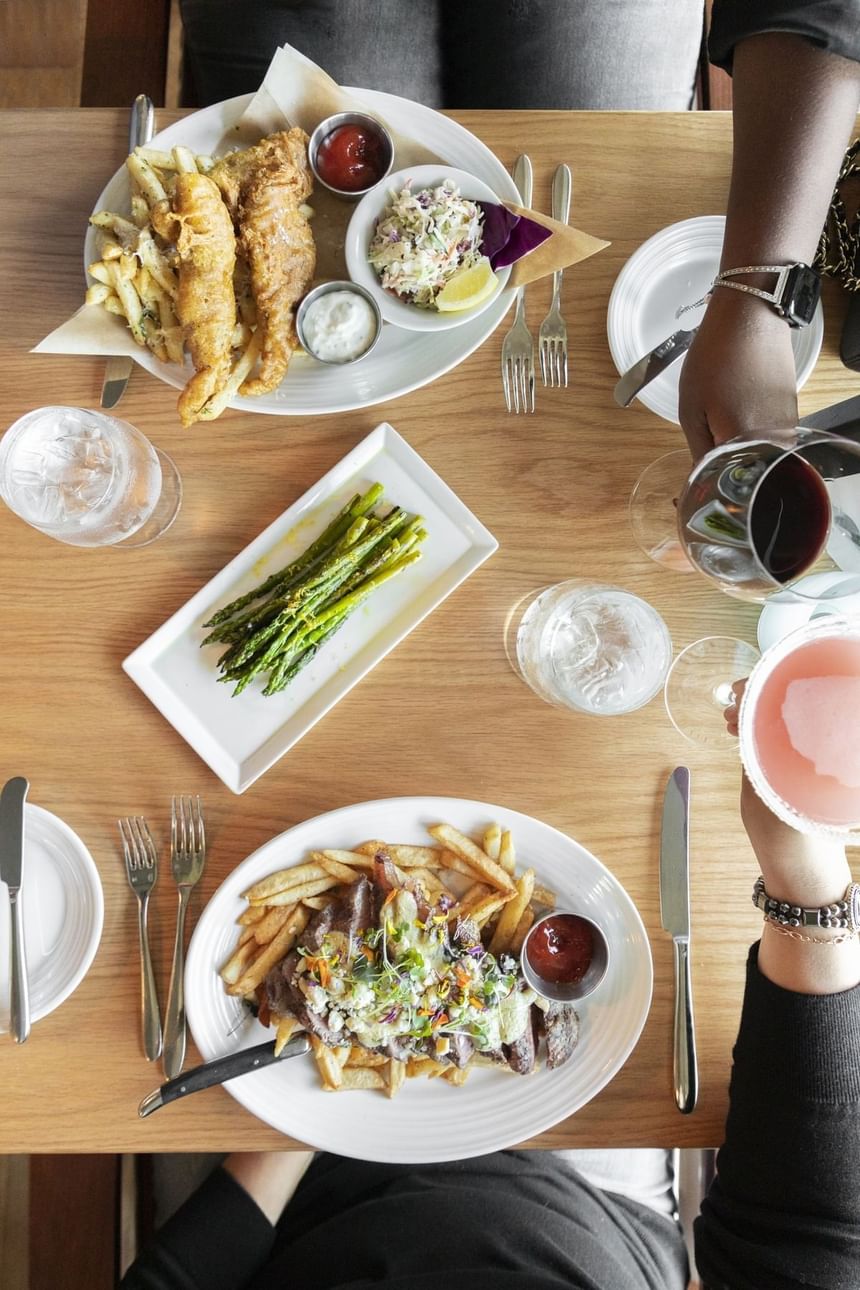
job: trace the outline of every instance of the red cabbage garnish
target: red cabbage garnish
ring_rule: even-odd
[[[541,244],[551,236],[551,231],[527,217],[514,214],[499,203],[477,202],[483,214],[481,252],[489,259],[494,270],[511,265]]]

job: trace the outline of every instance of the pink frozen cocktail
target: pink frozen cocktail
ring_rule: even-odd
[[[748,774],[758,793],[782,819],[804,832],[826,832],[860,838],[860,622],[830,618],[823,622],[814,620],[767,651],[751,673],[740,713],[741,755]]]

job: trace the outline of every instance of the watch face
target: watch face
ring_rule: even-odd
[[[821,291],[821,283],[818,274],[808,266],[796,263],[789,271],[781,304],[785,317],[790,325],[797,327],[808,325],[813,319]]]

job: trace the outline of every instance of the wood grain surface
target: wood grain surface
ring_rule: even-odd
[[[207,872],[192,901],[192,920],[234,866],[271,836],[319,812],[383,795],[444,794],[480,799],[530,813],[569,833],[608,865],[634,898],[650,934],[655,966],[655,999],[641,1040],[622,1072],[587,1106],[531,1146],[716,1145],[721,1138],[746,955],[761,923],[748,898],[756,867],[738,817],[738,760],[693,749],[673,730],[659,698],[631,716],[609,719],[573,715],[542,704],[509,669],[502,644],[506,614],[523,593],[566,577],[584,576],[622,585],[652,601],[669,624],[676,650],[704,635],[722,633],[754,640],[756,609],[728,599],[699,578],[663,572],[637,551],[629,532],[626,501],[641,469],[680,442],[680,432],[638,405],[621,412],[611,400],[615,373],[606,341],[606,307],[615,276],[639,243],[674,220],[725,211],[732,125],[728,116],[545,112],[457,115],[509,165],[525,149],[535,162],[535,205],[548,211],[552,170],[563,159],[574,174],[572,222],[613,245],[565,276],[564,303],[570,338],[570,388],[537,393],[537,413],[528,419],[506,415],[498,377],[504,324],[479,352],[430,387],[380,407],[312,419],[227,413],[217,422],[182,431],[175,415],[176,392],[137,370],[119,411],[176,460],[185,484],[184,508],[168,536],[141,551],[83,550],[50,541],[0,507],[0,743],[2,776],[28,775],[32,800],[63,817],[91,848],[106,894],[104,935],[91,972],[67,1003],[37,1025],[24,1048],[0,1035],[0,1152],[276,1149],[286,1141],[247,1114],[223,1089],[212,1089],[140,1122],[136,1105],[161,1077],[141,1053],[135,908],[117,848],[116,816],[133,812],[149,818],[166,862],[170,794],[202,793],[210,842]],[[500,551],[241,798],[231,795],[121,671],[120,660],[382,419],[389,419],[500,539]],[[4,290],[0,427],[42,403],[98,406],[103,361],[28,354],[29,348],[81,303],[85,221],[103,184],[124,157],[125,111],[7,112],[0,117],[1,173],[16,176],[0,195],[0,277]],[[658,832],[663,786],[678,762],[692,767],[693,971],[701,1084],[698,1110],[686,1119],[674,1107],[671,1074],[672,955],[658,916]],[[825,349],[800,402],[804,412],[852,394],[857,384],[836,357],[842,303],[827,291]],[[165,863],[151,911],[152,942],[161,998],[166,997],[176,895]],[[528,289],[527,313],[535,332],[549,305],[549,282]]]

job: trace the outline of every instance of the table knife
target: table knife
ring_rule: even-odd
[[[665,791],[662,821],[660,865],[660,900],[662,925],[673,937],[675,980],[673,1063],[675,1100],[680,1111],[687,1115],[696,1107],[698,1087],[689,951],[690,947],[689,860],[689,815],[690,771],[685,767],[678,767],[672,773]]]
[[[118,355],[108,357],[105,367],[101,399],[101,408],[110,409],[116,406],[124,393],[134,365],[134,360],[126,355]],[[129,133],[129,153],[149,142],[154,132],[155,119],[154,106],[151,99],[146,95],[142,94],[137,96],[132,106]]]
[[[639,392],[688,350],[699,328],[688,330],[679,330],[664,340],[649,353],[644,356],[622,375],[614,389],[614,400],[622,407],[627,407]]]
[[[9,892],[11,930],[10,1013],[10,1029],[17,1043],[24,1043],[30,1032],[30,1011],[22,915],[21,892],[24,834],[24,806],[29,787],[28,781],[22,777],[14,777],[7,782],[0,793],[0,880],[6,884]]]
[[[180,1098],[292,1057],[307,1053],[311,1047],[309,1037],[303,1033],[292,1037],[277,1056],[274,1052],[275,1044],[274,1040],[227,1055],[196,1067],[165,1083],[146,1096],[139,1105],[138,1112],[140,1118],[145,1118],[163,1106]]]

